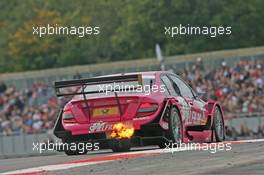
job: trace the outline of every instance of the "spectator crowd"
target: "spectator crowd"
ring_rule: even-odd
[[[185,70],[181,75],[184,79],[188,81],[195,91],[199,94],[204,94],[204,99],[211,99],[219,101],[223,108],[227,117],[232,117],[236,114],[240,115],[242,113],[264,113],[264,61],[240,61],[234,66],[229,67],[225,61],[222,62],[221,65],[212,70],[207,72],[203,65],[202,61],[198,58],[196,63],[191,70]]]
[[[57,101],[54,96],[54,92],[52,88],[47,86],[44,82],[40,81],[36,83],[30,88],[22,90],[18,90],[13,86],[7,87],[4,83],[0,83],[0,134],[7,135],[18,135],[22,133],[37,133],[44,132],[52,128],[57,116]]]
[[[230,119],[243,116],[247,117],[254,116],[251,114],[260,114],[264,115],[264,61],[251,61],[243,60],[239,62],[233,66],[228,66],[224,60],[219,66],[212,70],[207,71],[203,64],[201,59],[199,57],[196,63],[191,70],[186,70],[179,73],[193,88],[198,94],[201,94],[204,99],[211,99],[219,101],[223,108],[225,115],[225,119]],[[255,130],[248,128],[246,124],[242,123],[240,128],[236,128],[230,125],[226,124],[226,133],[227,137],[235,140],[239,137],[264,137],[264,123],[260,123],[256,126]]]
[[[197,61],[190,70],[186,69],[182,72],[177,73],[190,83],[190,84],[198,94],[203,94],[204,98],[218,100],[222,105],[226,115],[229,118],[234,117],[239,114],[256,113],[264,113],[264,61],[241,61],[233,66],[229,66],[226,62],[223,62],[213,70],[208,71],[204,66],[202,59],[198,58]],[[6,86],[4,82],[0,83],[0,134],[5,135],[28,133],[34,133],[45,132],[53,127],[58,111],[58,103],[57,99],[54,95],[54,90],[42,81],[39,81],[30,88],[26,89],[18,89],[14,86]],[[260,126],[260,131],[258,132],[263,134],[264,126]],[[233,131],[234,135],[237,131]]]

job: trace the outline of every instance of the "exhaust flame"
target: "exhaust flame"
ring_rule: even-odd
[[[113,126],[113,130],[110,136],[112,137],[110,138],[125,139],[129,139],[133,136],[134,132],[134,128],[133,127],[131,128],[128,127],[122,123],[118,123]]]

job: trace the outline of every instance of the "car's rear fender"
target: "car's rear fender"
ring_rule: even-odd
[[[171,107],[175,107],[177,109],[180,116],[181,123],[183,124],[182,116],[180,108],[180,105],[179,105],[177,100],[175,98],[171,97],[167,97],[166,99],[165,97],[164,103],[164,107],[162,111],[159,123],[162,129],[163,128],[164,130],[168,130],[169,129],[168,126],[168,122],[166,122],[165,118],[164,118],[166,114],[167,111],[165,110],[169,110]]]
[[[224,123],[224,113],[220,104],[216,101],[208,101],[205,107],[208,113],[207,118],[208,116],[207,120],[210,120],[211,124],[212,127],[213,123],[213,120],[215,108],[219,107],[217,108],[219,108],[221,113],[222,113],[222,118]]]

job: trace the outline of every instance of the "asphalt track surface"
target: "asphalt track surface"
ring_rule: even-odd
[[[109,150],[88,153],[87,155],[75,156],[67,156],[63,154],[48,156],[43,156],[7,159],[0,160],[0,174],[25,174],[29,175],[36,174],[76,174],[85,175],[89,174],[102,175],[160,175],[174,175],[178,174],[185,175],[254,175],[264,175],[264,139],[259,140],[255,140],[232,142],[231,143],[232,150],[218,151],[214,154],[204,150],[174,150],[173,154],[170,150],[159,149],[152,147],[138,148],[126,153],[113,153]]]

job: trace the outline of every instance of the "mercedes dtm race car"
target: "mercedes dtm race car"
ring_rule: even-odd
[[[199,97],[188,84],[183,81],[179,76],[168,72],[141,72],[115,75],[111,75],[86,79],[55,82],[56,93],[58,97],[65,96],[70,96],[71,99],[60,112],[54,128],[54,133],[57,137],[61,138],[64,143],[76,143],[99,142],[101,149],[110,148],[115,152],[122,151],[127,151],[133,146],[157,145],[164,148],[166,143],[193,142],[218,142],[224,140],[225,136],[224,127],[224,117],[222,109],[219,103],[215,101],[203,101]],[[71,155],[81,154],[78,150],[74,151],[70,150],[64,150],[66,154]]]

